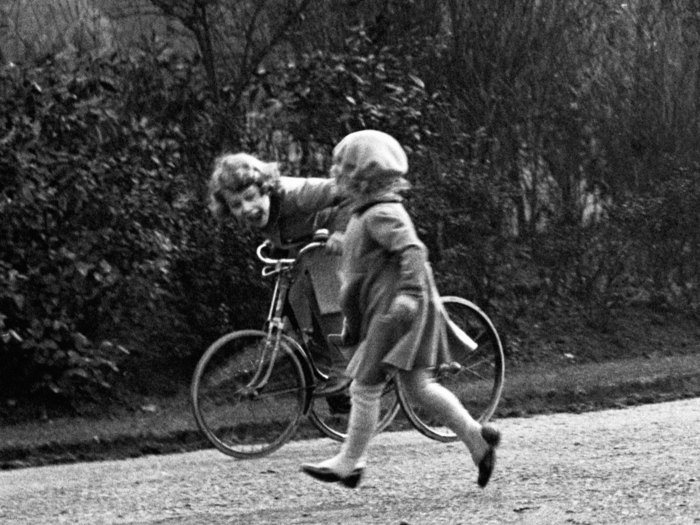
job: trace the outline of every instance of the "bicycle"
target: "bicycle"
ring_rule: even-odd
[[[323,397],[315,394],[316,384],[329,378],[316,364],[309,349],[314,340],[299,325],[288,297],[288,293],[299,265],[310,251],[323,247],[329,233],[324,230],[316,233],[313,240],[300,250],[295,258],[274,258],[265,254],[272,246],[267,240],[256,249],[257,258],[264,263],[262,274],[264,278],[276,277],[267,319],[263,330],[241,330],[224,335],[212,344],[201,357],[194,371],[190,392],[193,411],[198,427],[219,451],[239,459],[263,456],[279,448],[291,438],[305,416],[326,436],[339,441],[345,439],[349,413],[349,397],[346,409],[330,402],[319,402]],[[382,431],[393,419],[399,409],[398,394],[392,389],[387,389],[382,399],[382,409],[377,432]]]
[[[263,253],[271,244],[262,243],[255,252],[264,265],[262,277],[277,276],[265,330],[242,330],[225,335],[212,344],[202,356],[194,372],[191,388],[191,399],[195,418],[200,429],[217,449],[225,454],[239,458],[261,457],[279,448],[291,438],[305,415],[326,436],[339,441],[346,437],[348,414],[317,402],[321,397],[314,395],[316,383],[328,377],[316,367],[308,347],[308,342],[297,322],[287,296],[297,266],[305,254],[324,245],[328,232],[321,232],[293,258],[270,258]],[[449,295],[441,299],[451,321],[479,345],[476,350],[455,355],[453,350],[450,361],[434,368],[434,378],[455,394],[475,418],[484,423],[493,415],[500,398],[504,377],[504,358],[500,337],[488,316],[472,302]],[[428,413],[410,403],[399,382],[391,380],[382,397],[382,407],[376,433],[380,432],[390,425],[399,411],[403,410],[408,420],[416,429],[429,438],[444,442],[455,441],[457,436]],[[324,334],[327,344],[334,339]]]

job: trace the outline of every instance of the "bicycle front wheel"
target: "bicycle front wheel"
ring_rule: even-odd
[[[505,366],[502,343],[493,323],[481,309],[471,302],[459,297],[449,296],[442,298],[443,305],[451,320],[472,339],[478,344],[477,350],[471,351],[464,349],[450,348],[450,362],[440,364],[435,368],[434,377],[437,382],[452,392],[468,410],[472,417],[483,423],[487,422],[496,410],[502,392]],[[434,414],[410,402],[400,384],[398,391],[402,406],[408,418],[417,430],[432,439],[445,442],[454,441],[458,439],[454,432],[443,424]]]
[[[290,439],[298,426],[306,404],[306,383],[302,365],[298,358],[285,342],[281,340],[279,349],[268,378],[264,382],[264,377],[270,366],[270,350],[266,350],[267,333],[255,330],[245,330],[226,335],[212,344],[202,356],[195,370],[191,386],[191,398],[194,415],[199,427],[213,445],[222,453],[238,458],[259,457],[273,452]]]

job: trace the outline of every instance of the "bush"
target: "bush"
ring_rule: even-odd
[[[513,262],[513,245],[508,237],[505,208],[511,193],[509,182],[481,157],[488,141],[479,130],[467,130],[449,110],[454,99],[447,86],[434,72],[436,65],[445,62],[440,43],[432,38],[409,37],[392,46],[376,46],[360,26],[339,51],[319,50],[306,55],[276,75],[272,91],[282,110],[274,122],[307,147],[303,155],[311,164],[306,171],[312,173],[318,169],[318,157],[324,161],[320,171],[327,174],[332,146],[348,133],[365,128],[379,129],[395,136],[408,152],[410,169],[408,176],[415,189],[408,194],[407,205],[436,265],[437,276],[445,292],[462,294],[473,299],[487,309],[493,306],[506,285],[507,273]]]
[[[92,344],[91,339],[100,323],[110,316],[109,303],[119,289],[120,271],[105,253],[118,217],[109,193],[97,193],[102,174],[111,175],[108,164],[96,161],[94,147],[86,138],[100,110],[100,87],[97,82],[88,87],[75,78],[68,80],[39,69],[27,73],[6,67],[2,72],[2,106],[5,110],[0,151],[2,170],[2,273],[3,293],[0,299],[3,337],[3,387],[9,390],[44,390],[71,396],[78,390],[89,390],[94,385],[105,386],[109,372],[114,371],[120,354],[114,345]]]
[[[205,187],[213,157],[221,146],[209,102],[193,80],[195,66],[165,49],[162,53],[97,61],[69,68],[50,63],[33,69],[8,66],[0,70],[0,107],[4,108],[0,128],[0,238],[0,351],[3,361],[0,378],[2,389],[15,395],[44,392],[63,399],[88,398],[104,392],[118,377],[119,366],[142,356],[174,360],[196,358],[213,338],[234,327],[258,326],[266,307],[265,284],[259,283],[258,268],[251,263],[255,241],[252,236],[215,223],[206,210]]]
[[[620,205],[612,219],[620,224],[622,233],[634,250],[626,266],[627,275],[633,280],[637,292],[635,296],[644,295],[649,302],[657,306],[674,307],[697,314],[700,310],[700,218],[697,211],[700,207],[700,172],[697,165],[683,169],[674,170],[667,168],[671,175],[651,193],[630,196]]]

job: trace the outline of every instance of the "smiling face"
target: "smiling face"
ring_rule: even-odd
[[[232,215],[238,220],[256,229],[261,229],[268,225],[270,214],[270,194],[261,194],[260,189],[257,185],[253,184],[238,192],[223,190],[222,196]]]

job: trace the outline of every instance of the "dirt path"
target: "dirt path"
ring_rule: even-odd
[[[0,472],[0,524],[200,524],[411,524],[504,524],[509,523],[556,524],[687,524],[700,523],[700,398],[614,410],[499,420],[505,439],[492,483],[485,491],[477,489],[474,472],[461,445],[435,443],[414,432],[384,433],[373,442],[370,468],[362,486],[354,491],[313,481],[298,472],[300,462],[325,458],[334,452],[338,445],[328,440],[292,442],[268,458],[240,462],[211,451],[117,461],[44,467]]]

